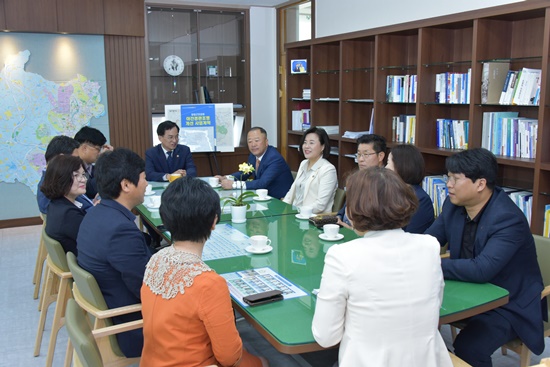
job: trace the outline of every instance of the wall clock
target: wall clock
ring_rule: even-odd
[[[174,76],[178,76],[183,73],[184,67],[184,63],[182,59],[178,56],[176,55],[168,55],[164,60],[163,65],[164,69],[169,75]]]

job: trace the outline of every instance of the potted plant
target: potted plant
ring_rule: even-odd
[[[246,211],[250,206],[249,202],[245,202],[245,199],[256,196],[255,192],[251,191],[243,191],[243,176],[251,174],[256,169],[250,164],[245,162],[239,165],[239,173],[241,171],[240,180],[236,182],[240,189],[240,194],[235,196],[225,197],[220,200],[223,202],[223,207],[225,207],[228,203],[231,204],[231,214],[233,223],[244,223],[246,220]]]

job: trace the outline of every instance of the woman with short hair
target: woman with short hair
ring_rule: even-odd
[[[429,235],[407,233],[402,230],[416,210],[418,202],[412,188],[403,182],[396,173],[382,167],[372,167],[355,173],[347,180],[347,215],[360,238],[330,248],[327,252],[311,330],[315,339],[322,347],[330,347],[340,343],[339,367],[359,366],[368,367],[393,366],[448,367],[452,366],[445,344],[438,331],[439,313],[442,301],[444,285],[437,240]]]

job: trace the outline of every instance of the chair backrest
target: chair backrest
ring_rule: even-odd
[[[338,212],[344,205],[346,196],[346,192],[342,189],[341,188],[337,188],[334,199],[334,201],[332,209],[333,212]]]
[[[297,171],[291,171],[292,176],[295,181],[297,175]]]
[[[49,237],[45,231],[45,226],[43,226],[42,231],[42,238],[44,242],[47,252],[53,264],[63,271],[68,272],[70,271],[68,266],[65,252],[60,242]]]
[[[545,237],[537,235],[533,235],[535,242],[536,249],[537,253],[537,258],[542,275],[544,287],[550,285],[550,238]]]
[[[100,351],[93,335],[85,313],[73,299],[69,299],[67,304],[65,316],[65,322],[68,332],[70,340],[82,365],[86,367],[102,367],[103,363]]]

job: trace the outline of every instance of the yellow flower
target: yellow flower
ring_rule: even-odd
[[[253,166],[252,165],[245,162],[239,165],[239,171],[243,173],[244,174],[251,174],[255,170]]]

